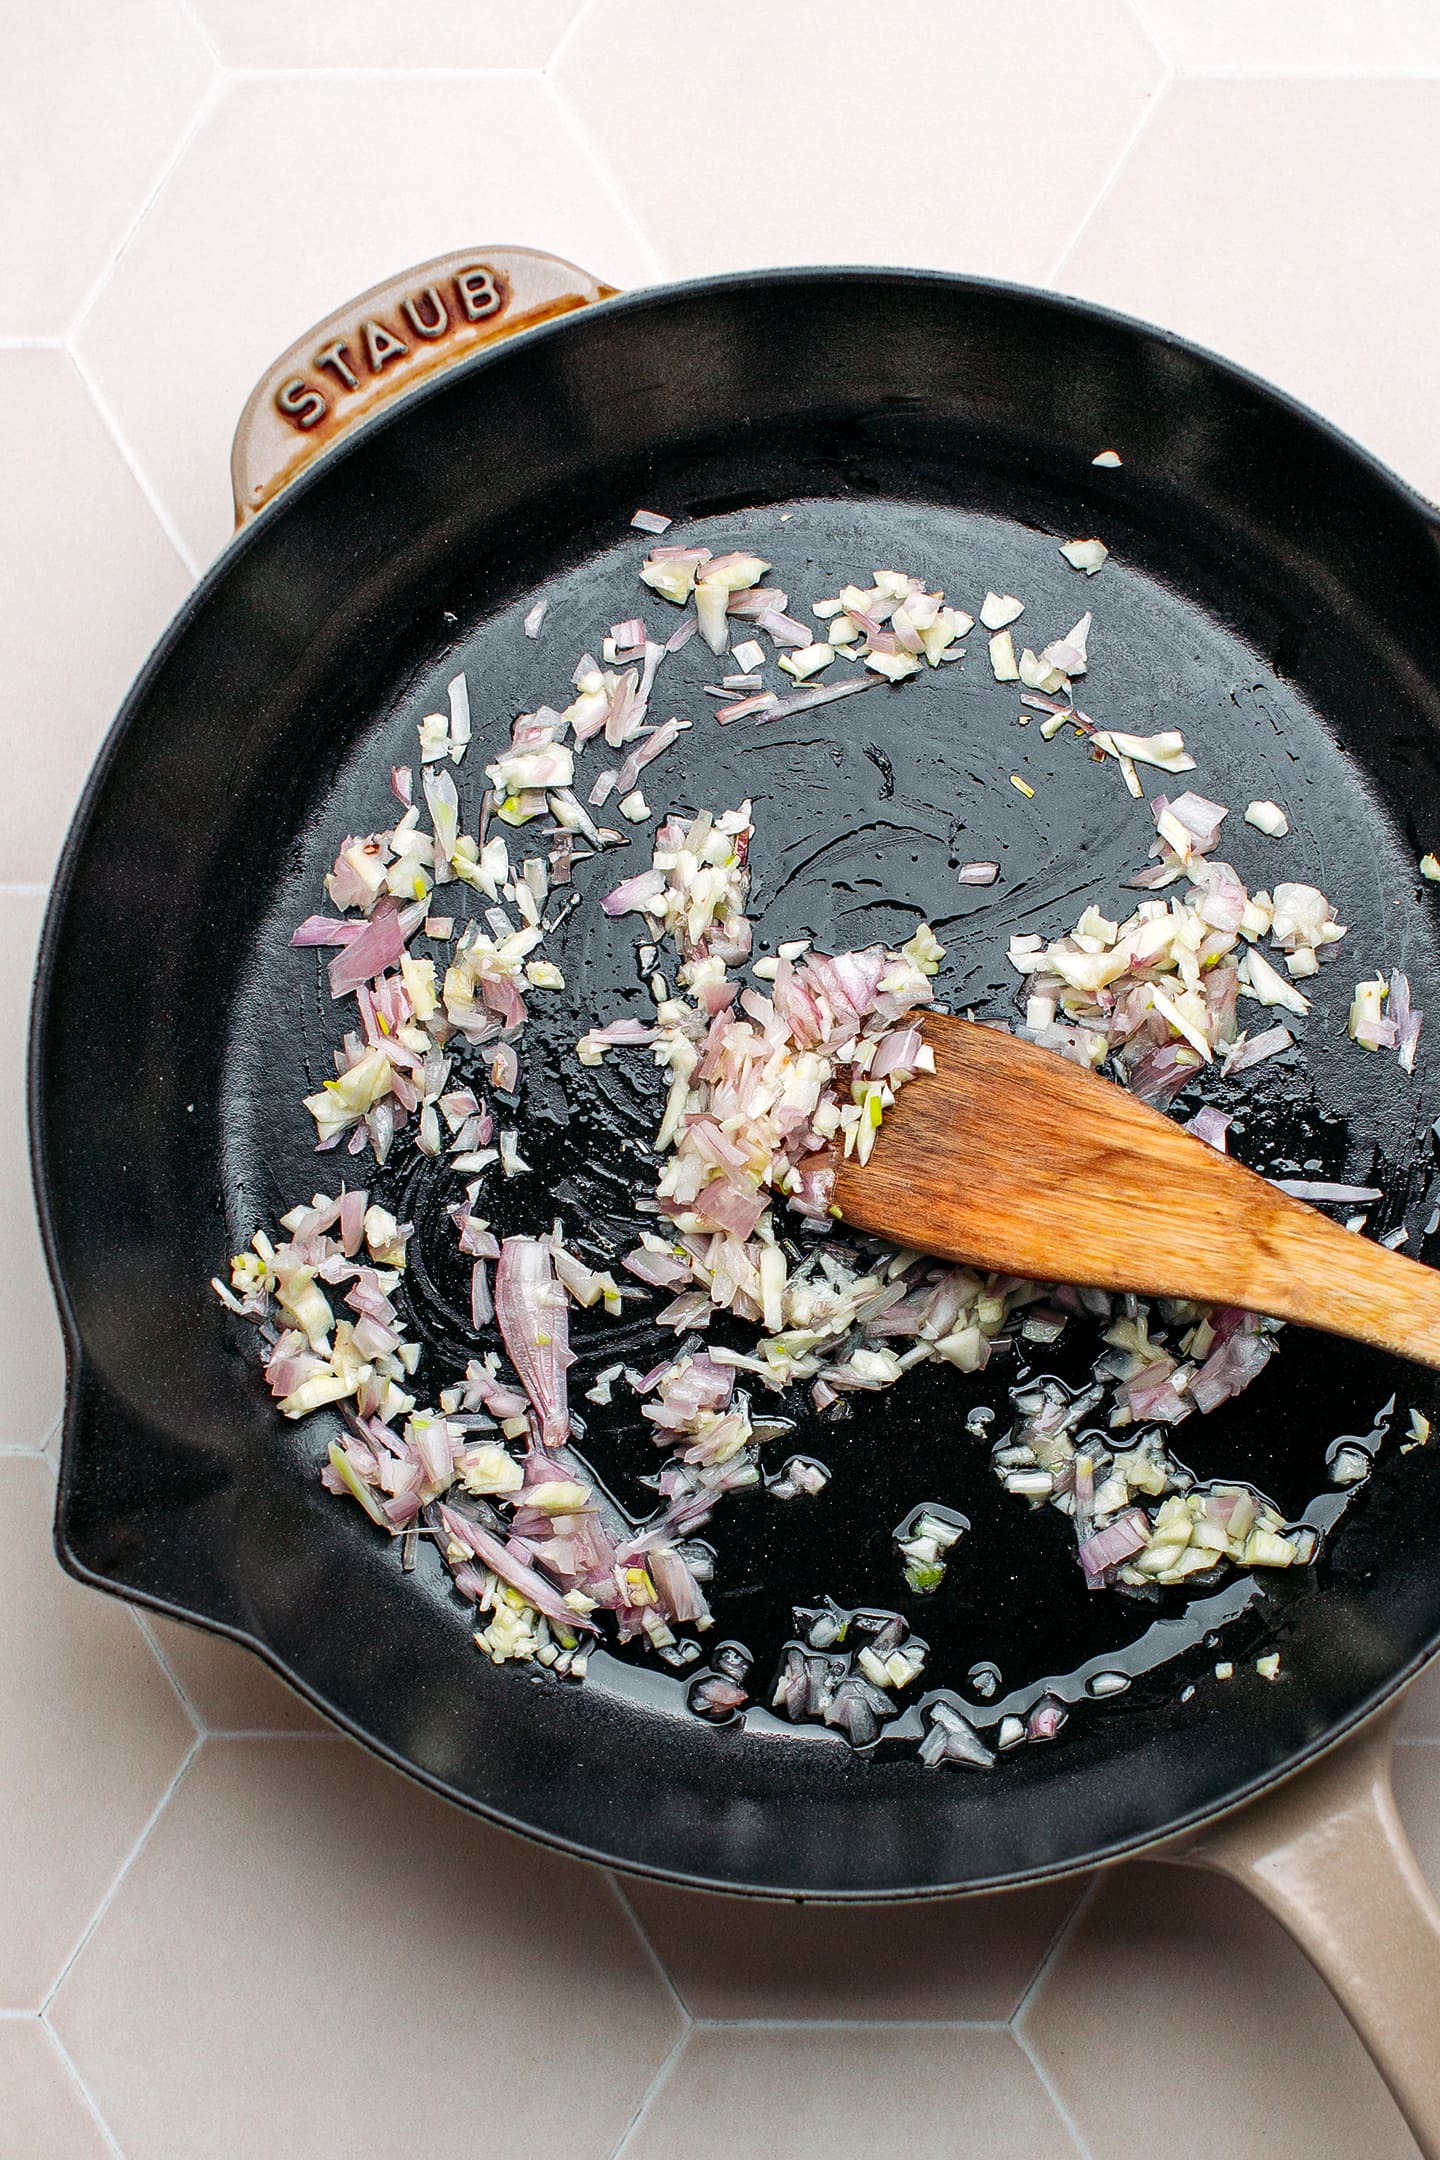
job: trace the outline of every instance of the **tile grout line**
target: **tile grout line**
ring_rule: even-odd
[[[65,340],[63,332],[55,335],[12,335],[0,336],[0,351],[54,350],[63,348]]]
[[[630,2120],[612,2151],[611,2160],[622,2160],[635,2135],[642,2125],[653,2103],[658,2097],[690,2039],[692,2029],[689,2020],[661,2064],[643,2094]]]
[[[180,11],[189,22],[199,41],[204,46],[217,70],[228,73],[227,65],[207,26],[201,18],[192,0],[179,0]]]
[[[68,358],[127,469],[175,552],[181,565],[193,582],[198,582],[201,572],[169,510],[149,480],[124,434],[111,407],[88,372],[76,348],[70,344],[66,349]]]
[[[859,2017],[848,2018],[758,2017],[696,2017],[692,2020],[695,2030],[706,2032],[788,2032],[797,2033],[830,2031],[899,2032],[967,2032],[1006,2033],[1010,2028],[1008,2019],[919,2018]]]
[[[1027,2060],[1073,2144],[1078,2160],[1093,2160],[1090,2148],[1070,2111],[1061,2099],[1046,2067],[1025,2036],[1018,2029],[1012,2028],[1012,2035],[1018,2047]]]
[[[77,2091],[99,2134],[115,2160],[125,2160],[122,2150],[78,2066],[49,2020],[42,2011],[38,2017],[38,2021]]]
[[[1060,1924],[1038,1963],[1035,1971],[1007,2021],[1018,2035],[1021,2027],[1042,1984],[1066,1943],[1107,1878],[1107,1871],[1102,1869],[1096,1873]]]
[[[1161,78],[1148,98],[1121,148],[1116,160],[1043,280],[1045,287],[1053,287],[1084,234],[1111,193],[1121,172],[1164,101],[1176,77],[1175,70],[1166,63]]]
[[[562,123],[568,128],[578,148],[608,192],[649,267],[651,282],[662,282],[666,274],[658,253],[639,221],[628,195],[608,161],[599,150],[593,137],[559,84],[546,73],[539,78],[550,98]]]
[[[547,78],[574,39],[580,27],[594,10],[595,0],[583,0],[560,34],[541,70]]]
[[[1376,81],[1411,81],[1432,82],[1440,80],[1440,64],[1414,64],[1398,63],[1388,66],[1345,65],[1340,63],[1302,63],[1248,66],[1227,64],[1177,65],[1173,72],[1182,79],[1250,82],[1281,81],[1319,82]]]
[[[201,1737],[196,1733],[180,1765],[161,1798],[151,1813],[100,1901],[87,1922],[40,2005],[40,2015],[48,2022],[49,2012],[58,1992],[76,1961],[109,1909],[134,1864],[139,1858],[180,1784],[203,1744]]]
[[[407,66],[396,63],[342,66],[250,66],[221,63],[227,78],[238,82],[273,81],[296,82],[359,81],[400,81],[443,82],[508,81],[538,76],[544,73],[543,65],[484,66]]]
[[[1176,71],[1177,63],[1158,31],[1148,20],[1145,10],[1145,0],[1123,0],[1127,13],[1168,74]]]
[[[228,76],[222,68],[207,87],[156,177],[71,320],[64,338],[73,355],[77,338],[154,203],[166,185],[201,128],[224,95],[228,85]]]
[[[196,1730],[197,1737],[203,1740],[208,1735],[208,1724],[177,1675],[153,1630],[148,1613],[137,1606],[131,1608],[134,1619],[151,1652]]]
[[[675,1981],[657,1950],[624,1889],[616,1872],[612,1870],[605,1870],[606,1876],[615,1897],[629,1921],[633,1931],[641,1946],[687,2026],[696,2022]]]
[[[48,883],[0,883],[0,898],[11,897],[44,897],[50,890]]]

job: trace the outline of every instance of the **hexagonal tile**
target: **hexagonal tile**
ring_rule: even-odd
[[[447,2151],[466,2135],[495,2160],[562,2152],[567,2160],[606,2160],[683,2025],[603,1875],[480,1825],[339,1739],[209,1740],[58,1992],[50,2014],[129,2160],[187,2160],[212,2152],[233,2160],[273,2160],[273,2155]]]
[[[78,337],[79,348],[151,479],[199,557],[212,555],[229,531],[228,456],[233,428],[255,379],[305,327],[383,277],[456,247],[504,242],[547,248],[617,285],[644,281],[650,268],[624,214],[541,77],[360,77],[242,78],[207,120],[159,195]],[[165,365],[156,366],[156,321],[165,322]]]
[[[691,1893],[636,1881],[625,1892],[687,2006],[696,2017],[719,2019],[766,2017],[790,2020],[997,2020],[1009,2017],[1081,1890],[1074,1882],[1002,1896],[874,1907],[800,1906]]]
[[[59,1413],[63,1399],[64,1367],[60,1333],[34,1212],[28,1155],[23,1058],[13,1057],[0,1064],[0,1212],[9,1227],[5,1267],[0,1272],[0,1343],[24,1346],[24,1354],[9,1357],[0,1416],[0,1450],[41,1449]],[[29,1002],[35,952],[44,906],[41,895],[0,894],[0,1005],[21,1027]]]
[[[29,336],[62,333],[162,173],[215,73],[213,61],[180,0],[128,0],[123,8],[98,8],[84,0],[52,0],[44,7],[7,7],[0,18],[0,82],[7,86],[0,167],[5,213],[0,222],[0,334]]]
[[[1250,0],[1134,0],[1137,10],[1158,45],[1178,67],[1233,71],[1270,70],[1371,72],[1440,67],[1440,19],[1430,0],[1369,0],[1362,9],[1349,0],[1268,0],[1259,8]]]
[[[1440,80],[1180,80],[1171,85],[1057,276],[1064,288],[1140,315],[1208,344],[1277,381],[1336,420],[1430,495],[1440,495],[1440,441],[1433,424],[1432,352],[1440,310],[1419,265],[1427,261],[1440,208],[1440,164],[1432,147],[1440,127]]]
[[[194,1730],[129,1613],[119,1603],[75,1584],[60,1571],[49,1544],[54,1492],[49,1466],[36,1456],[0,1458],[0,1576],[6,1591],[0,1606],[0,1819],[6,1830],[0,1849],[0,2006],[29,2007],[40,2003],[194,1742]]]
[[[275,1733],[295,1731],[332,1733],[333,1729],[251,1651],[210,1631],[152,1614],[148,1623],[167,1663],[196,1713],[211,1732]]]
[[[1122,0],[1094,0],[1082,13],[1058,0],[1015,0],[1005,7],[917,0],[896,18],[882,18],[863,0],[731,0],[721,34],[698,34],[693,12],[637,0],[594,0],[556,60],[554,77],[606,159],[670,274],[689,275],[763,264],[833,261],[917,264],[1042,280],[1108,173],[1162,75],[1162,65]],[[1064,141],[1040,153],[1030,132],[1033,87],[1041,81],[1064,91]]]
[[[1242,1890],[1220,1878],[1155,1864],[1118,1869],[1083,1913],[1024,2012],[1023,2029],[1096,2160],[1132,2160],[1162,2137],[1167,2160],[1279,2160],[1283,2156],[1415,2160],[1415,2147],[1365,2050],[1317,1974],[1275,1921]]]
[[[91,2114],[50,2035],[38,2017],[0,2020],[0,2091],[5,2097],[0,2113],[0,2160],[105,2160],[113,2151]]]
[[[1026,2160],[1074,2160],[1074,2145],[1031,2065],[1007,2031],[823,2029],[815,2030],[696,2030],[624,2148],[629,2160],[809,2160],[869,2160],[870,2155],[904,2153],[909,2160],[955,2160],[959,2154],[1023,2154]]]
[[[0,675],[9,688],[0,710],[0,760],[8,777],[3,883],[47,881],[85,773],[132,677],[191,582],[69,359],[61,350],[0,350],[0,466],[5,473],[6,514],[0,521]]]
[[[410,0],[401,8],[391,0],[347,0],[344,9],[298,9],[287,0],[197,0],[197,11],[228,66],[248,68],[428,68],[487,69],[544,66],[583,0],[526,0],[518,7],[510,0]]]

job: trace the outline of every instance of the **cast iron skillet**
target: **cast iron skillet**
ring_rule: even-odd
[[[795,1437],[834,1472],[821,1502],[736,1501],[716,1519],[719,1624],[769,1669],[798,1601],[872,1602],[895,1578],[890,1531],[918,1500],[947,1499],[975,1524],[943,1593],[912,1615],[947,1683],[988,1659],[1003,1677],[981,1717],[1079,1668],[1063,1740],[1017,1750],[987,1775],[929,1774],[899,1745],[870,1757],[760,1715],[718,1730],[689,1716],[673,1679],[600,1655],[581,1689],[488,1664],[433,1552],[405,1575],[396,1549],[318,1487],[326,1415],[293,1429],[271,1412],[247,1332],[220,1313],[206,1282],[256,1225],[326,1181],[297,1098],[318,1083],[337,1032],[314,959],[286,946],[342,836],[388,823],[386,776],[461,663],[477,710],[476,766],[516,712],[562,692],[576,652],[639,604],[637,503],[671,512],[678,536],[759,549],[799,604],[880,563],[916,569],[973,608],[989,584],[1024,596],[1038,644],[1097,607],[1086,703],[1118,727],[1184,725],[1205,791],[1234,806],[1225,849],[1251,885],[1313,875],[1352,930],[1316,984],[1308,1051],[1205,1095],[1258,1107],[1237,1150],[1265,1170],[1375,1179],[1388,1195],[1371,1228],[1426,1223],[1436,1083],[1344,1043],[1348,994],[1358,974],[1404,965],[1421,1003],[1440,1013],[1437,895],[1416,876],[1440,790],[1440,556],[1429,509],[1333,429],[1245,374],[1160,332],[1053,296],[936,274],[807,270],[702,282],[609,302],[464,359],[310,468],[219,559],[154,653],[107,741],[65,850],[44,935],[33,1021],[31,1095],[36,1183],[71,1363],[56,1542],[77,1577],[245,1641],[357,1738],[460,1803],[574,1852],[684,1883],[832,1900],[908,1896],[1035,1881],[1192,1831],[1326,1749],[1400,1688],[1440,1638],[1440,1460],[1395,1447],[1410,1404],[1435,1412],[1433,1376],[1299,1330],[1240,1404],[1182,1428],[1178,1451],[1199,1473],[1247,1475],[1293,1512],[1324,1486],[1327,1448],[1399,1419],[1375,1473],[1306,1578],[1147,1608],[1085,1594],[1058,1517],[1026,1515],[1000,1491],[963,1419],[974,1402],[1004,1405],[1015,1359],[972,1381],[941,1369]],[[759,936],[869,943],[928,913],[949,949],[941,1000],[1003,1017],[1014,994],[1002,947],[1013,927],[1057,929],[1144,858],[1143,815],[1072,739],[1042,744],[989,674],[980,632],[964,664],[764,731],[710,721],[699,641],[666,667],[660,701],[698,724],[646,779],[652,803],[722,806],[753,794]],[[521,1144],[534,1172],[492,1195],[501,1233],[568,1217],[598,1255],[618,1239],[657,1099],[644,1058],[585,1073],[567,1052],[589,1017],[640,1005],[632,939],[581,907],[557,940],[569,985],[528,1036]],[[378,1187],[417,1219],[418,1329],[447,1358],[465,1349],[464,1302],[436,1187],[404,1149]],[[653,1454],[621,1407],[591,1424],[589,1456],[619,1504],[641,1509]],[[577,1329],[576,1396],[596,1366],[657,1342],[648,1321]],[[1099,531],[1114,554],[1094,583],[1065,566],[1057,541]],[[1287,804],[1295,838],[1278,845],[1240,823],[1253,795]],[[1083,1675],[1119,1666],[1137,1675],[1123,1697],[1086,1703]],[[955,865],[980,856],[1004,866],[991,892],[960,890]],[[551,603],[539,642],[519,634],[538,594]],[[1417,2125],[1435,2104],[1414,2082],[1400,2097]],[[1281,1649],[1281,1683],[1254,1674],[1257,1652]],[[1434,1952],[1412,1916],[1410,1964]],[[526,268],[507,256],[517,313]]]

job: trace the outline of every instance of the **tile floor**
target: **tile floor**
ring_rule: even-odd
[[[1053,284],[1157,319],[1249,362],[1321,407],[1429,494],[1440,494],[1440,435],[1431,422],[1435,309],[1427,268],[1440,207],[1440,13],[1420,0],[919,0],[888,18],[856,0],[733,0],[721,19],[665,0],[337,0],[320,12],[263,0],[59,0],[0,11],[0,556],[0,748],[12,791],[0,877],[0,989],[17,1044],[44,892],[81,777],[143,652],[228,532],[227,437],[252,377],[292,335],[360,286],[452,246],[504,239],[554,248],[623,286],[744,264],[833,259],[934,264]],[[746,1908],[616,1883],[457,1816],[339,1740],[244,1654],[174,1626],[151,1626],[61,1577],[47,1546],[62,1361],[29,1208],[18,1047],[0,1070],[0,1336],[6,1364],[0,1436],[0,2160],[386,2155],[471,2135],[488,2154],[665,2160],[888,2150],[973,2155],[1345,2160],[1413,2151],[1365,2058],[1305,1963],[1256,1907],[1188,1878],[1138,1867],[1082,1892],[874,1915]],[[1440,1679],[1413,1698],[1397,1782],[1424,1861],[1440,1880]],[[512,2074],[537,2026],[565,2033],[552,2067]]]

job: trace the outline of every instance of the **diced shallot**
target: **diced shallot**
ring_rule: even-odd
[[[551,1450],[563,1444],[570,1431],[566,1370],[573,1360],[568,1345],[568,1304],[563,1290],[556,1280],[548,1243],[542,1239],[514,1237],[503,1240],[496,1272],[494,1299],[502,1339],[538,1418],[542,1443]]]

